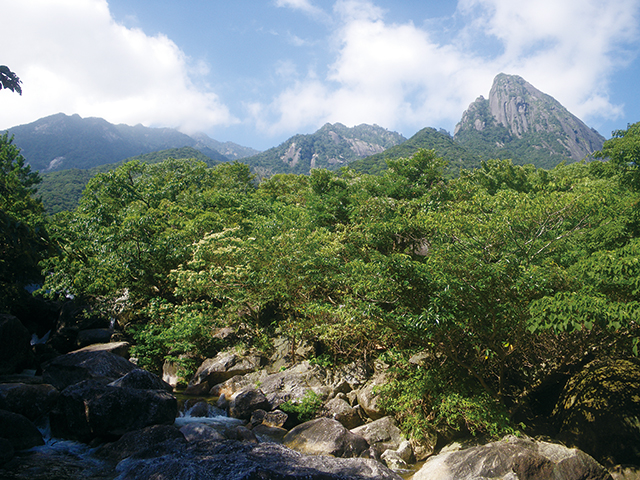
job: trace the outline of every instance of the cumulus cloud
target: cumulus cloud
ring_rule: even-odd
[[[515,2],[511,0],[459,0],[456,17],[464,25],[447,44],[440,42],[428,24],[386,22],[384,11],[369,0],[338,0],[334,5],[335,28],[330,34],[336,45],[335,58],[325,78],[298,79],[267,105],[259,105],[260,125],[273,134],[317,126],[326,121],[339,121],[347,124],[374,123],[412,133],[425,126],[442,126],[452,128],[470,102],[480,95],[487,95],[493,78],[500,72],[520,75],[541,90],[553,96],[584,120],[594,117],[614,118],[620,114],[622,107],[609,102],[608,85],[612,72],[630,58],[629,45],[638,40],[638,0],[542,0],[538,2]]]
[[[23,80],[23,97],[3,95],[0,113],[0,126],[7,127],[31,121],[35,118],[60,112],[77,113],[83,116],[100,116],[117,123],[175,126],[187,131],[231,123],[235,120],[215,93],[195,87],[191,79],[208,72],[203,62],[192,61],[165,35],[148,36],[139,29],[127,28],[113,21],[106,0],[29,0],[19,2],[10,2],[3,6],[3,38],[13,40],[1,59]]]

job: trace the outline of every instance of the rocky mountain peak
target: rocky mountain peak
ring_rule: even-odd
[[[542,92],[519,76],[501,73],[495,77],[488,100],[481,96],[470,105],[455,130],[455,138],[463,144],[472,138],[483,137],[492,148],[514,147],[510,151],[519,150],[525,144],[549,156],[579,161],[601,148],[605,138],[590,128],[552,97]]]

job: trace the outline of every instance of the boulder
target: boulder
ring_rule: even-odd
[[[617,466],[610,468],[609,471],[613,479],[614,480],[640,480],[640,466],[624,465],[617,465]]]
[[[199,441],[221,441],[226,440],[227,437],[211,426],[203,423],[190,423],[180,428],[180,431],[188,442]]]
[[[509,480],[611,480],[609,473],[591,457],[582,451],[546,442],[537,442],[527,438],[509,436],[499,441],[457,451],[451,451],[430,457],[419,471],[414,475],[413,480],[476,480],[482,478]]]
[[[260,390],[250,387],[248,387],[233,395],[229,402],[229,416],[245,420],[249,420],[253,411],[260,409],[265,410],[270,410],[270,405],[265,395]]]
[[[260,389],[264,393],[273,409],[277,408],[287,401],[300,402],[310,390],[317,394],[322,398],[327,398],[332,391],[331,387],[327,386],[327,375],[325,370],[321,367],[317,365],[312,366],[305,361],[289,369],[266,376],[260,380]]]
[[[98,457],[119,461],[132,455],[139,451],[152,448],[156,445],[169,440],[174,440],[180,443],[186,443],[185,437],[181,431],[177,427],[169,425],[154,425],[142,429],[126,433],[116,441],[102,446],[95,452]]]
[[[197,402],[192,405],[185,404],[185,415],[188,415],[192,417],[209,417],[214,408],[207,402],[202,400]]]
[[[180,378],[178,374],[178,365],[174,362],[168,361],[170,360],[165,360],[162,371],[162,380],[174,388],[179,384]]]
[[[260,378],[263,378],[257,373],[240,376],[242,375],[236,375],[222,383],[213,386],[209,391],[209,395],[219,397],[225,396],[228,400],[236,393],[245,388],[261,383]]]
[[[126,359],[130,359],[129,351],[131,346],[128,342],[124,341],[120,341],[118,342],[100,343],[87,346],[74,351],[74,352],[108,352],[117,355]]]
[[[272,412],[268,412],[264,410],[259,409],[252,412],[250,423],[252,426],[263,425],[269,427],[283,427],[287,421],[288,415],[284,412],[277,410]]]
[[[308,360],[315,355],[316,351],[315,347],[311,343],[304,341],[296,343],[294,352],[292,352],[292,345],[290,340],[285,337],[276,337],[273,342],[273,352],[269,359],[266,369],[270,373],[274,373],[278,372],[282,369],[296,364],[304,360]]]
[[[359,406],[355,408],[350,405],[347,401],[339,397],[335,397],[327,402],[324,407],[323,415],[327,417],[335,419],[348,429],[352,429],[362,425],[363,421],[359,412]]]
[[[560,429],[557,439],[576,446],[606,465],[627,464],[640,465],[640,361],[636,359],[624,360],[597,359],[590,363],[581,371],[569,380],[562,393],[553,414]]]
[[[27,449],[44,444],[43,436],[31,421],[22,415],[4,410],[0,410],[0,437],[9,441],[14,450],[20,450]]]
[[[168,479],[247,480],[269,479],[306,480],[402,480],[398,475],[374,460],[354,458],[335,458],[328,456],[306,456],[274,443],[263,443],[255,444],[232,441],[190,443],[185,446],[167,441],[160,445],[151,452],[142,451],[117,465],[118,480],[143,480],[164,478]]]
[[[82,381],[92,379],[107,384],[138,368],[132,363],[120,356],[104,351],[79,351],[57,357],[43,366],[43,380],[61,390],[66,387]]]
[[[371,376],[371,372],[367,364],[361,361],[357,361],[349,364],[336,367],[333,371],[333,376],[336,389],[336,393],[341,391],[344,393],[348,393],[345,388],[339,386],[342,381],[346,382],[349,386],[349,390],[353,390],[361,388]]]
[[[376,374],[362,388],[357,391],[357,401],[367,416],[374,420],[381,419],[384,415],[384,411],[380,408],[379,396],[376,389],[382,385],[386,384],[388,379],[384,372]]]
[[[113,438],[138,429],[157,424],[173,424],[177,413],[177,402],[174,396],[163,390],[141,390],[125,387],[115,387],[106,385],[94,380],[86,380],[68,387],[61,392],[56,407],[50,414],[51,431],[54,436],[87,442],[97,438]]]
[[[302,453],[316,455],[332,455],[338,457],[357,457],[370,447],[367,441],[361,436],[351,432],[335,420],[323,417],[296,426],[284,437],[283,441],[286,446]]]
[[[173,392],[173,387],[162,380],[156,375],[147,371],[138,368],[133,370],[120,378],[108,384],[117,387],[126,387],[135,389],[152,390],[164,390],[169,392]]]
[[[264,357],[256,354],[241,355],[228,351],[221,352],[214,358],[206,359],[198,369],[190,381],[185,393],[192,395],[198,395],[205,394],[215,385],[223,382],[237,375],[244,375],[260,368],[265,362]]]
[[[47,414],[56,404],[59,392],[53,385],[42,384],[6,383],[0,385],[0,408],[23,415],[32,421],[34,421]]]
[[[399,455],[397,451],[393,450],[385,450],[381,456],[381,460],[391,469],[395,471],[407,470],[408,466],[407,462]]]
[[[260,424],[253,428],[252,431],[259,442],[268,442],[283,443],[283,440],[288,431],[282,427],[270,426],[264,424]]]
[[[110,320],[99,316],[91,314],[91,308],[86,305],[80,305],[74,301],[68,301],[63,303],[60,313],[50,339],[51,345],[59,352],[66,353],[72,351],[77,348],[78,333],[82,330],[110,328]]]
[[[15,373],[27,368],[33,356],[30,343],[31,337],[28,331],[16,317],[11,315],[0,314],[0,375],[6,375]]]
[[[351,430],[354,433],[365,438],[371,447],[375,449],[377,455],[381,455],[384,451],[389,449],[393,450],[397,450],[406,439],[397,425],[397,423],[393,417],[387,416]]]

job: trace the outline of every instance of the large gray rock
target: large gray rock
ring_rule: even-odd
[[[249,387],[238,392],[230,399],[229,406],[229,415],[232,417],[247,420],[251,419],[252,412],[259,409],[266,410],[270,410],[270,405],[265,395],[260,390]]]
[[[180,432],[188,442],[201,441],[222,441],[228,439],[225,435],[209,425],[202,423],[190,423],[180,428]]]
[[[18,372],[27,367],[29,362],[32,357],[30,342],[31,337],[28,331],[18,319],[11,315],[0,314],[0,375],[6,375]]]
[[[98,457],[119,461],[132,455],[139,451],[152,448],[159,444],[168,440],[175,440],[179,443],[186,443],[185,437],[181,431],[176,427],[171,425],[154,425],[141,429],[126,433],[115,442],[105,444],[95,452]]]
[[[283,441],[286,446],[302,453],[316,455],[332,455],[338,457],[356,457],[369,448],[369,444],[362,436],[352,433],[335,420],[323,417],[302,424],[295,427],[284,437]]]
[[[640,465],[640,363],[637,359],[625,360],[605,359],[594,360],[567,382],[554,411],[554,417],[560,425],[560,432],[556,437],[563,441],[575,445],[606,465],[629,464]]]
[[[348,429],[352,429],[362,425],[363,421],[359,412],[359,407],[354,408],[344,399],[337,397],[330,400],[325,404],[323,414],[324,416],[335,419]]]
[[[382,372],[375,375],[361,388],[357,392],[357,399],[358,403],[366,414],[368,416],[372,419],[375,420],[382,418],[385,414],[380,405],[380,399],[376,389],[382,385],[386,384],[388,380],[385,373]]]
[[[93,344],[79,349],[70,353],[85,352],[109,352],[127,359],[131,358],[129,353],[131,345],[125,341],[120,341],[118,342],[101,343]]]
[[[43,366],[43,380],[61,390],[84,380],[95,380],[105,384],[112,382],[137,368],[134,364],[120,356],[104,351],[79,351],[57,357]]]
[[[305,341],[296,343],[292,348],[291,340],[285,337],[276,337],[273,342],[273,352],[269,359],[268,364],[266,368],[269,373],[274,373],[279,371],[283,368],[287,368],[311,357],[315,355],[315,348],[312,344]]]
[[[366,439],[370,446],[374,448],[379,456],[385,451],[389,449],[393,450],[397,450],[406,439],[397,425],[397,423],[393,417],[385,416],[385,417],[353,429],[350,431]]]
[[[42,384],[6,383],[0,385],[0,408],[23,415],[32,421],[34,421],[47,414],[56,404],[59,392],[53,385]]]
[[[299,402],[311,391],[323,398],[327,398],[332,391],[331,387],[327,386],[327,376],[326,372],[322,367],[315,365],[311,365],[306,361],[284,371],[269,375],[260,380],[260,388],[267,398],[272,408],[277,408],[284,403],[288,401]]]
[[[126,387],[135,389],[150,390],[164,390],[169,392],[173,392],[172,386],[168,384],[152,373],[141,369],[135,369],[118,379],[110,383],[108,385],[119,387]]]
[[[536,442],[530,439],[510,436],[499,441],[458,451],[451,451],[430,457],[419,471],[414,475],[413,480],[476,480],[480,479],[511,480],[611,480],[609,473],[591,457],[579,450],[567,448],[561,445],[544,442]]]
[[[223,382],[237,375],[244,375],[254,371],[263,366],[266,360],[262,356],[255,354],[239,355],[232,352],[227,351],[219,353],[215,358],[206,359],[198,369],[190,381],[185,393],[187,394],[196,395],[206,394],[213,386]]]
[[[172,424],[177,414],[177,402],[174,396],[163,390],[141,390],[124,387],[108,386],[94,380],[87,380],[68,387],[61,392],[56,408],[50,414],[51,431],[54,436],[88,442],[96,438],[108,438],[120,436],[131,431],[158,424]]]
[[[225,480],[257,480],[261,479],[284,480],[402,480],[399,476],[378,462],[368,459],[344,458],[336,458],[328,456],[306,456],[274,443],[249,444],[234,441],[216,442],[200,442],[183,445],[174,443],[170,441],[156,447],[153,452],[143,451],[119,463],[117,467],[118,480],[179,479]]]
[[[21,450],[31,448],[35,446],[44,445],[44,441],[41,434],[31,421],[22,415],[4,410],[0,410],[0,437],[9,441],[15,450]]]

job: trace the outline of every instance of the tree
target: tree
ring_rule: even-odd
[[[41,181],[39,175],[30,169],[20,151],[13,143],[13,139],[5,132],[0,139],[0,310],[10,311],[13,305],[22,295],[24,286],[41,280],[38,263],[48,252],[49,244],[47,231],[45,227],[44,208],[41,201],[35,197],[37,184]]]
[[[7,66],[0,65],[0,90],[3,88],[22,94],[21,81],[15,73],[10,70]]]

